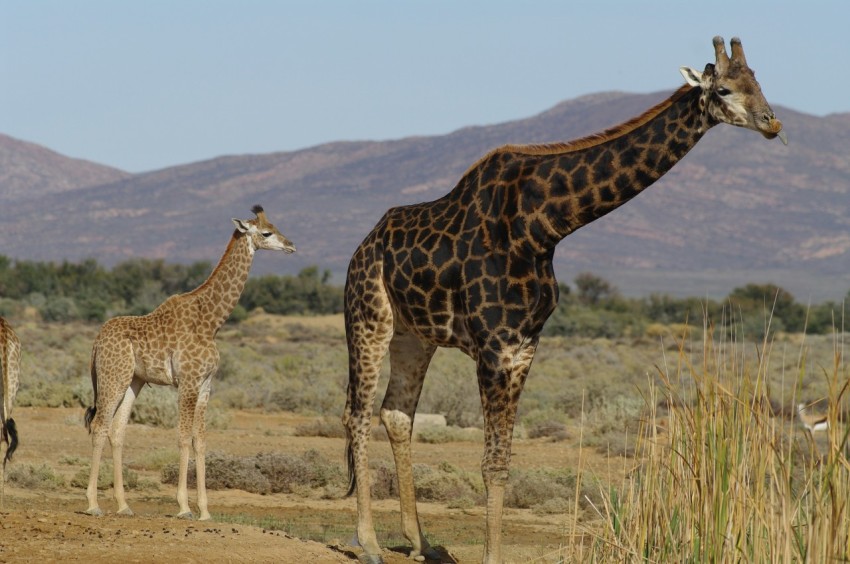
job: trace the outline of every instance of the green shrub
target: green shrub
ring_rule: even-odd
[[[323,488],[340,491],[347,486],[347,477],[339,465],[330,462],[315,450],[310,450],[300,455],[277,453],[261,453],[254,456],[238,457],[216,452],[206,453],[206,481],[208,489],[237,489],[260,494],[301,492],[308,489]],[[163,483],[177,484],[179,467],[177,462],[164,464],[161,474]],[[187,480],[190,487],[195,487],[196,479],[194,461],[190,461]]]
[[[237,457],[217,452],[207,452],[205,459],[205,471],[206,487],[211,490],[232,489],[238,489],[252,493],[267,494],[272,491],[270,482],[257,467],[255,460],[249,457]],[[161,472],[161,482],[169,484],[177,484],[179,473],[179,462],[165,465]],[[194,460],[190,460],[188,470],[187,483],[189,487],[196,487],[196,472]]]
[[[33,384],[25,386],[22,384],[15,401],[16,405],[23,407],[32,407],[36,406],[45,407],[75,407],[79,406],[79,399],[77,393],[76,386],[67,382],[58,382],[52,383],[41,381],[37,381]]]
[[[413,464],[413,470],[415,489],[418,500],[437,502],[456,502],[463,506],[481,504],[485,501],[483,481],[479,472],[470,473],[444,461],[437,468],[422,464]]]
[[[370,460],[371,493],[372,499],[377,499],[398,498],[397,476],[393,461],[379,460]]]
[[[140,393],[133,406],[130,417],[130,422],[134,423],[166,428],[176,428],[179,419],[178,394],[174,389],[168,386],[148,386],[143,389],[144,393]],[[210,401],[207,406],[205,414],[206,427],[210,429],[227,429],[231,416],[220,406],[219,402]]]
[[[570,435],[568,434],[566,425],[563,422],[548,420],[536,424],[528,429],[528,438],[532,439],[545,437],[553,440],[554,441],[561,441],[569,439]]]
[[[12,465],[11,469],[7,469],[6,477],[8,482],[20,488],[30,490],[47,489],[51,490],[60,488],[65,486],[65,482],[61,475],[57,474],[46,462],[39,466],[35,466],[31,464],[18,464]]]
[[[129,461],[128,466],[135,469],[161,472],[167,465],[177,465],[179,461],[179,453],[177,449],[156,449],[147,451],[139,458]]]
[[[483,430],[476,428],[462,428],[451,426],[445,426],[430,425],[417,428],[414,433],[414,437],[416,441],[429,444],[439,444],[451,442],[482,442],[484,438],[484,434]]]
[[[297,487],[320,488],[331,486],[339,488],[347,485],[347,477],[339,465],[331,463],[316,450],[308,450],[300,456],[277,453],[258,454],[254,459],[257,467],[264,476],[269,480],[272,492],[276,493],[280,492],[285,493],[296,491]]]
[[[157,427],[173,428],[177,425],[178,417],[177,395],[174,389],[164,386],[145,386],[134,403],[129,422]]]
[[[102,460],[99,473],[97,486],[98,490],[105,490],[114,486],[114,477],[113,466],[111,460]],[[130,490],[139,489],[142,484],[139,479],[138,473],[131,469],[125,465],[122,469],[122,474],[125,488]],[[79,469],[71,479],[70,486],[84,489],[88,487],[88,483],[90,474],[90,464],[84,467]]]
[[[325,417],[296,426],[294,433],[295,436],[308,437],[343,438],[346,438],[346,433],[341,421],[338,417]]]

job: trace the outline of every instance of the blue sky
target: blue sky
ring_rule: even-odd
[[[643,0],[543,1],[380,1],[124,0],[0,0],[0,133],[43,145],[62,153],[136,173],[230,154],[288,151],[336,140],[380,140],[446,133],[465,126],[493,124],[534,115],[565,99],[601,91],[651,92],[672,89],[683,83],[677,69],[686,64],[700,69],[713,59],[712,36],[740,37],[770,103],[817,115],[850,111],[850,76],[845,69],[850,51],[850,2],[716,0],[709,2]]]

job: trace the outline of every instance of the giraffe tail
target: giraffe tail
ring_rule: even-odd
[[[4,423],[2,433],[4,442],[7,442],[8,446],[3,461],[3,467],[5,468],[6,463],[10,461],[18,445],[18,435],[16,425],[13,419],[9,418]]]
[[[97,345],[93,348],[90,366],[91,377],[93,390],[93,405],[86,409],[84,419],[85,426],[88,432],[91,433],[91,424],[96,414],[97,394],[97,380],[96,361]]]
[[[349,486],[345,496],[350,496],[356,491],[356,482],[354,469],[355,465],[352,442],[349,437],[346,444],[346,453],[349,481]]]

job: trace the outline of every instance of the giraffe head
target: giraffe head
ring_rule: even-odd
[[[283,251],[288,254],[296,251],[295,247],[291,241],[287,238],[271,223],[267,219],[263,208],[259,205],[255,205],[252,209],[257,218],[247,220],[233,219],[237,231],[246,235],[252,250],[265,249]]]
[[[759,132],[767,139],[778,137],[787,145],[787,139],[780,123],[764,96],[752,70],[747,65],[740,39],[735,36],[731,41],[731,58],[727,55],[723,38],[717,35],[713,40],[717,62],[707,64],[704,71],[700,72],[690,67],[682,67],[680,71],[689,85],[702,88],[700,103],[703,111],[716,121],[746,128]]]

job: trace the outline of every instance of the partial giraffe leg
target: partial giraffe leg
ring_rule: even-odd
[[[417,512],[412,468],[411,449],[412,423],[427,369],[436,348],[432,345],[424,343],[411,333],[403,333],[397,328],[390,345],[391,376],[380,414],[392,446],[397,473],[401,511],[401,524],[404,535],[412,544],[411,558],[421,561],[427,558],[439,559],[439,554],[431,548],[421,531]]]
[[[178,433],[179,465],[177,495],[177,499],[179,506],[178,518],[193,519],[194,516],[189,506],[188,495],[188,468],[195,416],[198,400],[198,390],[191,390],[186,386],[180,386],[178,390],[178,410],[179,414]],[[198,462],[196,458],[196,474]]]
[[[114,479],[114,498],[117,504],[117,512],[121,515],[134,515],[126,502],[123,481],[123,447],[126,427],[129,420],[134,402],[144,384],[141,379],[134,377],[126,391],[122,400],[113,418],[109,433],[109,440],[112,448]]]
[[[217,368],[218,353],[213,344],[193,352],[191,359],[184,359],[181,364],[183,368],[178,389],[178,406],[179,418],[178,431],[179,465],[177,496],[180,511],[176,517],[190,519],[194,517],[189,506],[188,493],[188,467],[190,447],[194,450],[195,458],[199,513],[199,520],[210,520],[205,482],[205,412],[210,393],[211,379]]]
[[[198,520],[209,520],[211,517],[208,510],[208,501],[205,482],[205,413],[209,398],[210,393],[212,376],[208,376],[202,384],[196,405],[193,429],[193,444],[195,456],[196,470],[197,500],[200,515]]]
[[[97,501],[97,488],[100,462],[104,446],[109,436],[113,418],[128,389],[131,385],[135,364],[131,343],[127,341],[120,341],[110,348],[102,348],[99,352],[95,367],[98,380],[98,393],[96,401],[96,412],[90,426],[93,447],[89,481],[87,489],[88,508],[85,513],[92,515],[103,515]]]
[[[482,473],[487,495],[484,564],[502,564],[501,547],[502,517],[505,487],[507,482],[510,460],[512,437],[519,397],[532,362],[538,341],[536,337],[529,342],[523,343],[512,350],[508,348],[498,351],[488,351],[481,354],[478,363],[478,375],[485,425],[485,449],[482,461]]]
[[[389,305],[384,298],[367,303],[363,302],[346,309],[346,325],[349,354],[349,381],[347,402],[343,418],[343,424],[347,431],[349,472],[352,476],[352,485],[356,490],[358,514],[357,539],[364,551],[366,561],[375,564],[383,562],[372,519],[370,494],[371,488],[368,458],[368,443],[371,432],[372,411],[382,363],[387,351],[392,334],[392,315]],[[353,314],[351,309],[358,309]]]

